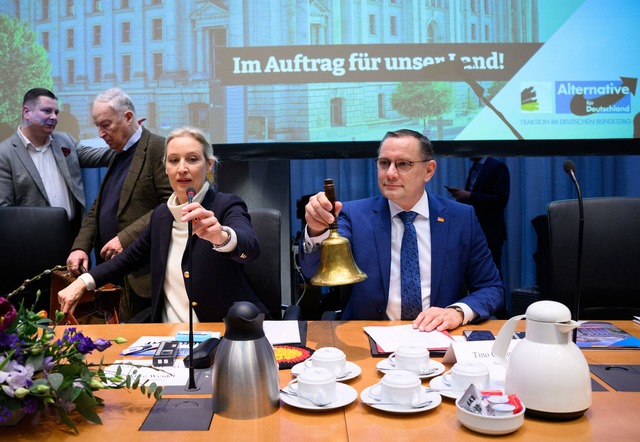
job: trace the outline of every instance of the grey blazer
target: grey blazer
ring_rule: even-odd
[[[50,203],[44,187],[43,181],[21,138],[16,132],[11,137],[0,143],[0,206],[25,206],[48,207]],[[53,133],[51,147],[58,167],[64,179],[74,198],[79,202],[83,217],[86,212],[85,196],[81,173],[81,167],[106,167],[115,153],[111,148],[95,148],[84,146],[77,142],[69,135],[65,133]]]

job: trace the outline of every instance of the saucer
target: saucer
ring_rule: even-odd
[[[444,375],[443,375],[432,378],[429,384],[431,388],[440,390],[440,394],[445,397],[456,400],[460,398],[464,394],[464,390],[452,390],[451,387],[444,382]],[[498,382],[492,382],[490,387],[486,390],[497,390],[504,391],[504,385],[500,386]]]
[[[431,401],[431,403],[419,408],[415,408],[409,405],[380,405],[374,403],[375,399],[372,398],[369,393],[371,389],[375,387],[377,384],[366,388],[360,393],[360,398],[363,403],[373,408],[383,411],[394,413],[399,413],[406,414],[423,412],[434,408],[441,404],[442,398],[438,392],[429,392],[428,387],[421,386],[421,393],[420,397],[425,401]]]
[[[433,378],[428,385],[432,388],[439,390],[440,395],[452,399],[456,400],[460,398],[464,393],[464,391],[451,390],[450,386],[444,382],[444,375]]]
[[[361,367],[354,363],[346,360],[345,368],[344,372],[349,374],[345,376],[337,377],[336,380],[340,382],[352,379],[360,375],[362,371]],[[302,373],[307,367],[304,361],[295,365],[291,368],[291,372],[292,376],[296,377]]]
[[[436,370],[432,372],[428,372],[424,374],[418,374],[419,379],[425,379],[442,374],[445,370],[445,366],[441,363],[434,360],[429,360],[429,370]],[[390,364],[388,358],[385,358],[377,363],[376,367],[379,371],[384,372],[398,369]]]
[[[299,399],[298,397],[285,394],[280,394],[280,399],[285,403],[294,407],[309,410],[318,411],[334,409],[350,404],[357,398],[357,392],[353,387],[338,382],[336,385],[337,400],[324,406],[317,406],[304,399]],[[288,387],[284,388],[289,391]]]

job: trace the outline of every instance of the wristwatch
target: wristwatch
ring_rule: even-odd
[[[449,306],[451,307],[446,307],[448,308],[456,310],[462,316],[462,320],[461,325],[464,325],[465,315],[463,309],[459,306]]]
[[[231,229],[225,226],[221,226],[221,230],[226,232],[228,236],[227,235],[227,239],[220,244],[212,244],[213,249],[218,249],[223,247],[227,245],[231,240],[231,236],[232,234]]]

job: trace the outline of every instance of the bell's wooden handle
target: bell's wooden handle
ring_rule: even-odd
[[[324,179],[324,189],[325,195],[332,205],[331,212],[334,217],[334,222],[329,225],[329,229],[334,230],[332,229],[337,229],[337,218],[335,215],[335,203],[336,199],[335,194],[335,187],[332,179]]]

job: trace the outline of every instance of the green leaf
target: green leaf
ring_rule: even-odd
[[[71,419],[64,406],[62,406],[58,405],[54,407],[58,410],[58,414],[63,423],[69,427],[75,432],[73,433],[79,434],[79,432],[76,425],[75,424]]]
[[[87,387],[79,387],[75,386],[71,388],[71,399],[69,399],[73,402],[76,402],[77,400],[84,391],[84,388],[89,388]]]
[[[99,403],[94,397],[89,395],[85,392],[82,392],[74,402],[76,406],[76,410],[84,417],[88,420],[97,424],[103,424],[99,416],[94,409]]]
[[[38,372],[42,370],[43,365],[43,361],[45,354],[44,350],[38,354],[34,355],[31,355],[27,358],[26,363],[30,363],[33,366],[34,372]]]
[[[49,383],[54,390],[59,390],[64,380],[64,378],[62,374],[58,373],[52,373],[48,375]]]

